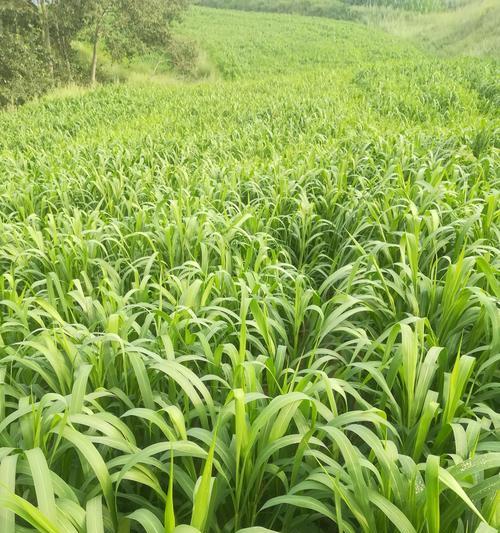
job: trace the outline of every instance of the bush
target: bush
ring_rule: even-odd
[[[172,66],[177,72],[183,76],[190,77],[196,77],[196,70],[199,52],[196,44],[192,40],[176,38],[178,39],[172,39],[168,49],[169,54]]]
[[[22,103],[44,92],[51,82],[49,71],[48,59],[43,53],[41,29],[38,24],[38,19],[36,11],[30,2],[8,2],[0,6],[0,58],[0,107],[8,105],[16,105]]]
[[[4,31],[0,36],[0,48],[3,52],[0,56],[0,107],[8,105],[18,105],[44,93],[50,86],[52,82],[49,73],[48,65],[43,55],[43,51],[34,39],[22,40],[15,34]]]

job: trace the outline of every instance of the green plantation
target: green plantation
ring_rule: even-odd
[[[436,59],[379,32],[352,23],[290,15],[249,13],[194,7],[178,31],[200,43],[217,74],[215,79],[189,84],[151,86],[112,85],[62,98],[46,98],[0,116],[0,533],[198,533],[356,533],[494,533],[500,525],[500,418],[499,149],[500,145],[498,61]]]

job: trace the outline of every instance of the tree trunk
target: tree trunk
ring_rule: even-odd
[[[96,84],[96,80],[97,58],[97,49],[99,37],[99,25],[100,27],[99,21],[96,25],[94,36],[93,45],[93,51],[91,69],[91,84],[94,85]]]
[[[68,54],[70,47],[67,40],[61,33],[57,15],[56,14],[55,23],[57,35],[57,40],[59,44],[59,49],[63,57],[65,63],[67,74],[67,82],[72,82],[73,80],[71,67]]]
[[[53,63],[51,43],[50,36],[50,28],[47,8],[45,0],[41,0],[40,5],[40,10],[42,18],[42,26],[43,30],[44,42],[48,59],[49,67],[50,72],[52,80],[54,81],[54,67]]]

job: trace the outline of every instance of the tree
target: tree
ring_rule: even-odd
[[[44,52],[43,33],[37,8],[30,0],[4,0],[0,5],[0,106],[20,104],[44,92],[51,84],[49,73],[50,68],[47,56]]]
[[[3,26],[3,32],[13,33],[29,47],[36,41],[37,46],[45,55],[44,59],[53,83],[70,80],[72,76],[71,61],[71,43],[84,26],[84,18],[86,5],[89,0],[1,0],[0,13],[0,22]]]
[[[187,4],[187,0],[89,0],[86,12],[86,19],[92,30],[92,46],[91,81],[93,85],[96,81],[96,76],[99,44],[103,40],[105,45],[114,58],[126,57],[149,48],[164,48],[169,44],[171,37],[171,25],[173,21],[179,19]]]
[[[47,7],[48,28],[50,41],[51,51],[58,70],[57,77],[63,81],[71,81],[73,77],[73,54],[72,43],[84,27],[87,0],[44,0]]]
[[[179,18],[189,0],[0,0],[0,99],[0,106],[11,103],[18,104],[42,93],[55,84],[71,81],[76,70],[72,42],[82,34],[82,30],[88,31],[93,50],[90,77],[92,84],[96,81],[98,47],[102,43],[116,60],[153,48],[165,49],[171,42],[171,23]]]

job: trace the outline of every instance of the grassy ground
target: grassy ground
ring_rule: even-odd
[[[500,526],[499,505],[498,389],[500,356],[499,273],[499,108],[498,63],[491,60],[444,60],[423,53],[408,43],[362,26],[321,19],[195,8],[182,30],[199,41],[221,76],[194,84],[107,85],[82,94],[46,99],[0,116],[0,531],[59,533],[183,533],[456,532],[492,533]]]

